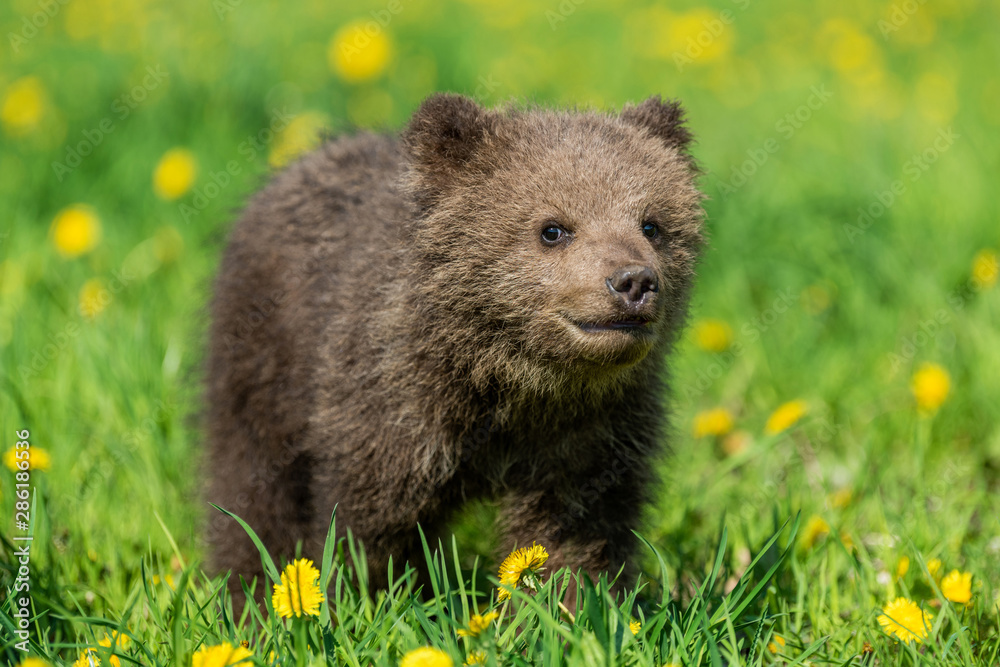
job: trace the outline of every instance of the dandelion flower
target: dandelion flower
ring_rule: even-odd
[[[849,487],[844,487],[829,495],[828,501],[833,508],[841,509],[849,505],[853,499],[853,490]]]
[[[640,621],[636,620],[631,620],[629,623],[629,629],[633,636],[637,635],[641,629],[641,625]]]
[[[46,104],[46,96],[44,88],[39,78],[34,76],[26,76],[15,81],[7,88],[0,106],[0,123],[9,135],[16,136],[27,134],[37,127],[43,115]]]
[[[903,578],[908,571],[910,563],[910,559],[905,555],[900,557],[898,562],[897,567],[896,573],[897,579]]]
[[[105,310],[111,301],[111,295],[109,291],[104,288],[103,284],[100,280],[95,278],[85,282],[81,288],[78,295],[78,306],[80,314],[89,319],[92,319]]]
[[[776,435],[788,429],[800,420],[808,411],[808,404],[803,400],[799,399],[784,403],[775,410],[769,417],[765,426],[765,433],[769,435]]]
[[[830,526],[823,518],[817,515],[813,515],[807,522],[802,535],[800,544],[807,549],[812,548],[819,540],[830,532]]]
[[[728,434],[722,441],[722,449],[725,454],[729,456],[735,456],[746,450],[752,442],[752,438],[750,434],[742,429]]]
[[[919,409],[925,413],[933,413],[943,404],[949,394],[950,386],[950,376],[942,366],[932,363],[924,363],[913,376],[911,382],[911,388]]]
[[[35,470],[46,471],[50,469],[51,465],[51,457],[47,451],[40,447],[32,446],[25,451],[29,452],[27,460],[29,463],[29,469]],[[25,458],[17,459],[17,452],[25,450],[18,450],[12,446],[4,455],[4,463],[10,470],[15,472],[20,470],[18,463]]]
[[[392,45],[384,29],[370,21],[359,20],[343,26],[333,37],[329,45],[327,54],[329,67],[344,80],[351,83],[366,81],[376,78],[384,72],[390,62],[392,54]]]
[[[50,229],[51,240],[57,251],[66,258],[72,258],[90,252],[98,244],[101,234],[100,222],[92,209],[84,205],[77,204],[61,210],[54,219]]]
[[[526,547],[516,550],[507,556],[499,568],[500,587],[498,597],[500,601],[508,599],[513,588],[515,588],[525,574],[535,574],[547,560],[549,556],[544,547],[533,543],[532,547]]]
[[[989,249],[984,249],[976,254],[973,261],[972,274],[972,279],[979,289],[986,289],[995,285],[1000,275],[1000,260],[996,251]]]
[[[231,643],[226,642],[219,645],[200,648],[192,657],[192,667],[227,667],[250,658],[253,653],[243,646],[234,647]]]
[[[496,612],[490,612],[483,615],[476,614],[469,620],[468,629],[460,629],[456,632],[459,636],[470,637],[477,637],[491,625],[500,615]]]
[[[952,602],[967,604],[971,599],[971,586],[972,576],[971,572],[961,572],[957,570],[953,570],[943,578],[940,583],[941,591],[945,598]]]
[[[731,414],[725,409],[720,407],[699,412],[695,417],[693,430],[695,438],[701,438],[707,436],[721,436],[725,435],[731,431],[733,427],[733,420]]]
[[[938,558],[934,558],[926,562],[927,569],[929,574],[935,581],[940,579],[939,575],[942,565],[942,561]]]
[[[732,342],[733,334],[731,327],[723,320],[709,318],[697,322],[694,327],[695,342],[701,349],[712,352],[722,352],[729,348]]]
[[[431,647],[422,647],[407,652],[403,657],[400,663],[400,667],[453,667],[453,661],[449,655],[443,651],[439,649]]]
[[[190,150],[183,148],[174,148],[169,150],[163,155],[155,168],[153,176],[154,191],[161,199],[169,201],[175,200],[184,195],[190,189],[194,182],[197,170],[196,159]]]
[[[50,664],[44,660],[36,657],[28,657],[21,662],[18,667],[50,667]]]
[[[487,658],[485,652],[481,650],[474,650],[469,653],[464,664],[465,667],[471,667],[475,665],[486,665]]]
[[[287,566],[281,576],[281,584],[275,584],[272,599],[272,604],[276,612],[282,617],[309,615],[319,616],[319,607],[325,598],[320,591],[318,581],[320,573],[314,566],[312,561],[307,559],[298,559]]]
[[[320,144],[323,134],[331,128],[332,122],[326,114],[314,111],[307,111],[294,117],[282,131],[277,135],[268,158],[269,164],[273,167],[283,167],[300,155],[311,150]]]
[[[921,609],[912,601],[902,596],[886,604],[878,618],[878,621],[883,630],[888,634],[906,642],[913,640],[919,643],[927,637],[930,624],[933,615]]]
[[[780,635],[775,634],[772,636],[772,640],[768,645],[768,649],[771,653],[776,654],[782,648],[786,647],[786,640]]]

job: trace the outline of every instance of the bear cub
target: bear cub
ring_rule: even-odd
[[[702,209],[688,133],[680,104],[654,97],[614,114],[509,106],[489,110],[462,96],[438,93],[422,103],[399,138],[363,133],[330,141],[285,170],[251,200],[232,232],[215,285],[207,376],[210,483],[206,498],[245,519],[274,556],[291,560],[301,540],[303,556],[318,559],[335,504],[338,534],[350,529],[366,548],[372,585],[385,588],[388,560],[423,563],[417,524],[427,531],[441,530],[452,512],[469,498],[499,499],[506,547],[541,544],[548,548],[550,570],[566,565],[595,574],[627,565],[636,543],[633,533],[655,481],[653,464],[666,447],[666,358],[683,325],[696,261],[702,242]],[[261,573],[260,557],[238,523],[216,512],[208,536],[214,569],[250,577]]]

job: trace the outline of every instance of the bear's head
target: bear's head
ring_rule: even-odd
[[[540,391],[565,378],[593,382],[624,377],[645,359],[662,356],[682,326],[695,262],[702,242],[702,196],[696,186],[697,167],[688,151],[690,139],[679,104],[653,97],[618,114],[517,108],[487,109],[460,95],[436,95],[423,102],[404,133],[403,143],[408,162],[403,184],[416,209],[412,238],[421,311],[428,334],[440,336],[449,349],[458,350],[468,373],[480,384],[529,386]]]

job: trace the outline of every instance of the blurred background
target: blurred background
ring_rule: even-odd
[[[422,99],[434,91],[457,91],[490,106],[512,100],[609,110],[658,94],[683,101],[697,142],[711,241],[700,270],[690,329],[674,360],[674,457],[664,464],[665,485],[646,532],[671,555],[671,568],[710,560],[721,524],[731,527],[736,564],[780,521],[802,510],[804,558],[835,559],[851,552],[877,576],[905,553],[976,565],[977,577],[992,582],[1000,568],[997,486],[1000,481],[1000,289],[996,288],[1000,213],[996,196],[1000,162],[1000,4],[970,0],[895,0],[832,2],[725,0],[620,3],[607,0],[399,0],[269,3],[242,0],[13,0],[0,7],[0,414],[3,452],[13,446],[13,429],[31,429],[40,524],[54,545],[37,564],[91,612],[129,585],[144,554],[170,573],[171,538],[188,557],[201,557],[200,383],[210,285],[226,235],[248,193],[326,133],[398,130]],[[490,552],[489,506],[471,510],[458,527],[471,552]],[[13,515],[12,472],[0,469],[3,517]],[[841,583],[851,576],[845,560],[822,570]]]

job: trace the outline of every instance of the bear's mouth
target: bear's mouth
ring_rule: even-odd
[[[652,320],[639,318],[628,318],[624,319],[592,322],[577,322],[576,325],[580,330],[586,333],[597,333],[614,331],[635,332],[643,332],[648,330]]]

